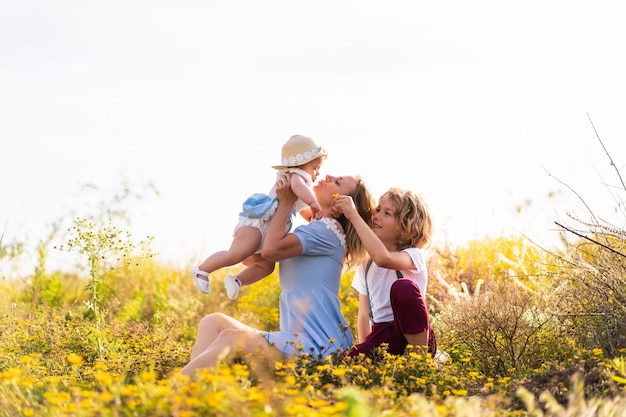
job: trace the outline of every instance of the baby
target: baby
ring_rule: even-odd
[[[275,263],[261,257],[260,253],[268,223],[274,214],[278,205],[274,185],[267,194],[255,193],[245,200],[234,233],[230,249],[216,252],[209,256],[196,268],[192,269],[191,274],[201,292],[210,293],[209,274],[216,270],[242,262],[247,267],[236,276],[227,273],[224,280],[228,298],[235,299],[242,285],[248,285],[260,280],[273,272]],[[328,153],[313,139],[300,135],[294,135],[282,146],[282,159],[280,164],[272,167],[278,170],[277,176],[284,172],[291,173],[291,186],[298,199],[294,206],[293,213],[298,212],[308,221],[322,218],[322,209],[313,192],[311,186],[318,176],[321,166]],[[291,220],[288,226],[291,228]]]

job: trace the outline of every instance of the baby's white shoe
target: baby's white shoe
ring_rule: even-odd
[[[241,281],[237,277],[230,274],[227,274],[224,279],[224,283],[225,285],[228,298],[232,300],[236,299],[239,290],[241,286]]]
[[[190,271],[198,288],[202,293],[206,294],[210,293],[210,288],[209,275],[207,272],[203,271],[198,268],[194,268]],[[206,277],[205,280],[199,276]]]

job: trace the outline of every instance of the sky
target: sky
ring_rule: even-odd
[[[623,228],[625,218],[616,170],[626,166],[626,3],[615,1],[388,1],[166,1],[0,0],[0,224],[5,244],[16,241],[27,244],[19,275],[31,273],[36,263],[35,246],[49,234],[54,221],[87,212],[125,184],[143,196],[129,207],[133,237],[154,236],[153,247],[160,261],[181,266],[197,264],[214,251],[228,248],[242,201],[250,194],[270,190],[283,143],[294,133],[316,138],[330,152],[321,174],[362,176],[377,196],[393,185],[422,193],[431,208],[435,226],[435,241],[459,244],[484,237],[521,234],[541,244],[557,237],[554,222],[582,209],[583,200],[594,213]],[[48,263],[68,267],[67,254],[51,249]],[[0,275],[8,275],[16,267],[0,261]],[[616,164],[612,167],[598,135]],[[86,191],[84,185],[91,184],[99,191]],[[158,195],[145,190],[152,183]]]

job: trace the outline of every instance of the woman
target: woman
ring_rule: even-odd
[[[340,194],[351,196],[362,219],[371,219],[374,199],[362,180],[356,176],[327,177],[312,188],[322,208],[323,218],[301,226],[290,232],[286,232],[291,209],[297,198],[290,187],[290,178],[288,174],[278,178],[276,185],[276,192],[279,202],[277,210],[268,228],[262,250],[262,257],[279,263],[279,276],[281,288],[280,305],[280,330],[271,332],[257,330],[221,313],[212,313],[204,317],[199,324],[197,337],[190,361],[182,370],[183,374],[191,376],[200,368],[215,368],[221,358],[230,359],[236,354],[247,355],[261,354],[265,357],[275,357],[282,354],[289,356],[300,354],[325,355],[338,351],[344,351],[352,347],[352,335],[341,312],[338,296],[344,261],[351,265],[361,263],[365,256],[365,251],[352,225],[334,207],[335,197]]]

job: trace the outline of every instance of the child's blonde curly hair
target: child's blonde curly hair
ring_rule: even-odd
[[[430,210],[425,200],[421,194],[408,190],[392,187],[379,198],[388,198],[394,209],[394,216],[400,230],[400,234],[397,243],[398,250],[402,250],[410,247],[423,248],[430,244],[432,236],[432,220]]]

